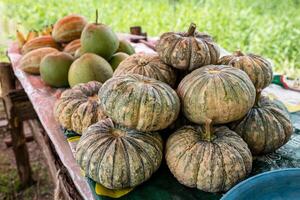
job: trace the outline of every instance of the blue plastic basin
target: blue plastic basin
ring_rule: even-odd
[[[288,169],[284,169],[266,172],[252,177],[243,181],[235,186],[224,195],[220,200],[300,200],[300,168],[290,168]]]

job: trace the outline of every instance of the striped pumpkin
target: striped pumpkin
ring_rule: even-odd
[[[142,132],[127,128],[113,123],[111,119],[107,118],[94,124],[89,127],[80,139],[76,149],[76,159],[78,163],[84,171],[86,175],[109,189],[118,189],[134,187],[149,179],[154,172],[159,168],[162,158],[163,143],[160,135],[156,132]]]
[[[251,172],[252,166],[252,158],[250,150],[240,136],[228,128],[224,126],[216,128],[211,128],[208,121],[205,129],[200,126],[185,126],[175,132],[168,138],[166,146],[166,159],[169,169],[179,182],[186,186],[199,189],[208,192],[221,192],[229,190],[230,188],[243,179]]]
[[[56,49],[60,49],[60,45],[53,40],[52,36],[48,35],[44,35],[46,36],[42,36],[34,38],[31,40],[25,43],[25,44],[22,48],[22,54],[25,54],[33,50],[45,47],[51,47]]]
[[[74,56],[77,49],[79,49],[81,46],[80,39],[75,39],[77,40],[74,40],[69,43],[64,47],[63,51],[70,54]]]
[[[196,25],[192,23],[189,28],[189,30],[185,33],[179,32],[181,33],[168,32],[163,34],[160,38],[156,46],[156,50],[158,53],[161,60],[167,64],[174,67],[179,69],[191,71],[200,67],[211,64],[216,64],[219,58],[220,54],[219,47],[214,43],[209,35],[202,33],[196,32]]]
[[[178,96],[180,97],[182,105],[182,109],[185,116],[191,121],[198,124],[203,124],[207,118],[212,119],[215,124],[222,124],[234,121],[239,119],[246,115],[249,110],[253,105],[255,100],[255,88],[246,73],[239,69],[223,65],[209,65],[196,70],[187,75],[180,83],[177,90]]]
[[[79,39],[81,35],[81,33],[86,24],[87,24],[87,20],[82,16],[74,14],[73,14],[66,16],[58,20],[54,25],[52,33],[52,36],[56,42],[64,43],[72,41],[76,39]]]
[[[225,56],[223,57],[219,60],[219,64],[230,65],[231,65],[246,72],[249,77],[253,83],[256,89],[259,91],[266,87],[271,83],[273,76],[272,68],[271,63],[262,57],[257,55],[251,54],[244,54],[240,51],[236,51],[234,54]]]
[[[31,51],[26,54],[21,58],[19,66],[22,70],[28,73],[38,75],[40,74],[40,65],[43,58],[48,55],[55,52],[58,52],[58,50],[54,48],[50,47],[42,47],[44,48],[39,48]]]
[[[175,85],[176,79],[176,75],[174,69],[173,69],[169,66],[163,63],[157,55],[153,54],[146,54],[141,53],[137,54],[134,54],[126,59],[120,63],[118,67],[115,71],[113,76],[118,76],[128,74],[138,74],[146,76],[164,82],[168,84],[172,87]]]
[[[175,91],[168,85],[157,80],[133,73],[132,75],[118,76],[112,78],[105,82],[99,91],[100,104],[105,114],[115,122],[128,127],[142,131],[154,131],[163,129],[167,127],[176,120],[180,109],[180,101]]]
[[[70,89],[63,92],[60,98],[56,103],[54,109],[54,115],[57,120],[64,128],[75,131],[79,134],[82,134],[84,130],[90,126],[91,124],[95,123],[100,120],[106,118],[99,106],[99,102],[97,94],[102,85],[100,82],[92,81],[87,83],[79,84]]]
[[[264,154],[272,152],[288,142],[293,132],[293,126],[289,116],[289,114],[284,105],[278,103],[278,102],[270,100],[269,98],[262,96],[260,98],[258,94],[258,99],[257,103],[248,113],[243,119],[239,121],[232,124],[232,129],[240,135],[248,145],[251,151],[254,155]]]

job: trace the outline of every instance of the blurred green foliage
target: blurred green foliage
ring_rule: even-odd
[[[221,46],[230,51],[240,49],[243,51],[255,53],[272,59],[275,64],[275,71],[288,74],[291,76],[300,76],[300,0],[254,0],[250,1],[242,0],[112,0],[72,0],[49,1],[38,0],[34,1],[30,0],[2,0],[4,7],[2,16],[8,19],[12,19],[20,25],[30,29],[40,29],[45,25],[54,23],[58,18],[71,13],[77,13],[86,16],[90,21],[94,21],[95,8],[98,8],[100,15],[100,21],[113,27],[116,32],[128,32],[130,26],[141,25],[148,35],[157,36],[166,31],[183,31],[187,29],[190,22],[195,22],[201,31],[210,33]]]

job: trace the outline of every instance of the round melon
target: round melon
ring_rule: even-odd
[[[79,58],[73,62],[71,66],[69,71],[68,76],[69,85],[72,87],[80,83],[86,83],[90,81],[98,81],[102,83],[103,83],[108,79],[112,77],[113,73],[113,71],[110,65],[106,60],[99,56],[95,54],[91,53],[85,53]]]
[[[121,52],[125,53],[129,55],[131,55],[135,53],[135,51],[132,45],[126,40],[120,40],[119,43],[119,49],[118,47],[117,52]]]
[[[119,41],[116,34],[112,31],[112,29],[107,26],[103,24],[93,23],[91,23],[86,25],[82,32],[81,39],[81,41],[80,39],[82,51],[85,53],[94,53],[106,59],[108,59],[115,53],[119,46]]]
[[[40,72],[42,80],[47,84],[54,87],[66,87],[69,85],[68,82],[68,72],[71,65],[73,61],[73,57],[69,54],[64,52],[55,52],[44,57],[41,62],[40,67]]]
[[[109,62],[111,66],[114,69],[112,70],[116,70],[116,69],[122,61],[129,57],[129,55],[125,53],[121,52],[117,52],[119,53],[114,54],[111,58]]]

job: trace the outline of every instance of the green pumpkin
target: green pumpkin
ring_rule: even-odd
[[[244,54],[240,51],[237,51],[231,55],[224,56],[219,60],[219,64],[228,65],[238,68],[246,72],[249,77],[253,83],[256,89],[259,91],[263,89],[269,85],[272,81],[273,75],[271,63],[267,60],[260,56],[252,54]]]
[[[220,54],[219,47],[215,44],[210,36],[204,33],[196,32],[196,25],[192,23],[189,28],[187,32],[168,32],[161,35],[159,40],[156,45],[156,50],[161,60],[165,63],[178,69],[191,71],[203,66],[211,64],[217,64]]]
[[[107,119],[98,122],[90,126],[84,133],[76,147],[76,160],[87,176],[109,189],[118,189],[134,187],[149,179],[154,172],[159,168],[162,158],[163,141],[157,132],[142,132],[124,127],[113,123],[111,119]]]
[[[70,89],[64,91],[56,102],[54,108],[54,115],[56,119],[60,124],[63,128],[75,131],[76,133],[81,134],[91,125],[106,117],[101,109],[99,105],[99,100],[97,94],[102,85],[100,82],[95,81],[91,81],[91,82],[79,84]]]
[[[99,98],[101,103],[101,107],[105,114],[115,122],[128,127],[131,128],[142,131],[155,131],[163,129],[167,127],[177,119],[180,107],[180,101],[175,91],[168,85],[160,81],[137,74],[129,74],[127,75],[114,77],[108,80],[99,91]]]
[[[175,85],[176,79],[176,73],[173,68],[167,65],[161,61],[159,57],[155,54],[149,54],[140,53],[132,55],[122,62],[114,72],[113,76],[118,76],[128,74],[138,74],[152,78],[166,83],[172,87],[176,86]]]
[[[241,136],[248,145],[253,155],[257,155],[269,153],[273,152],[288,142],[293,132],[293,126],[289,116],[289,113],[283,105],[271,100],[267,97],[258,95],[258,99],[257,102],[244,118],[232,124],[231,128]]]
[[[254,104],[256,94],[254,86],[246,73],[239,69],[224,65],[209,65],[195,70],[186,76],[180,83],[177,89],[178,96],[180,97],[182,105],[182,110],[185,116],[191,121],[198,124],[201,124],[205,123],[206,119],[213,119],[214,124],[223,124],[240,119],[246,115],[249,110]]]
[[[217,127],[210,127],[211,121],[207,120],[205,129],[203,126],[185,126],[179,129],[168,138],[166,146],[166,161],[169,168],[172,173],[178,181],[186,186],[199,189],[208,192],[222,192],[226,191],[243,179],[251,172],[252,166],[252,158],[250,150],[240,136],[225,126]]]

